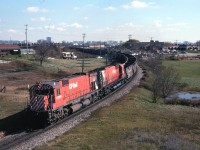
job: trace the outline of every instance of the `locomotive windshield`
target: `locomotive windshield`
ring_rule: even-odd
[[[53,89],[36,89],[35,92],[36,95],[47,95],[51,94],[52,96],[53,92]]]
[[[33,86],[30,90],[30,92],[32,96],[39,95],[53,95],[54,94],[54,90],[51,86],[45,85],[37,85]]]

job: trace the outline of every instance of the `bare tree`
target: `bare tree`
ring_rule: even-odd
[[[159,75],[161,76],[161,94],[163,95],[160,95],[164,98],[168,96],[174,89],[176,85],[180,79],[180,76],[179,75],[174,68],[170,67],[164,67],[160,73]]]
[[[36,52],[39,58],[40,63],[41,67],[47,56],[52,53],[51,49],[53,49],[57,51],[59,51],[56,45],[52,43],[44,43],[40,44],[37,48],[37,51]]]
[[[170,67],[166,67],[162,65],[157,68],[156,69],[154,72],[154,76],[152,84],[152,90],[153,102],[156,102],[159,97],[163,97],[164,98],[168,96],[174,89],[176,85],[180,79],[180,77],[179,75],[174,68]]]
[[[160,80],[159,76],[155,76],[153,79],[152,84],[152,91],[153,103],[156,103],[158,99],[160,96],[160,92],[161,80],[160,82],[161,78]]]

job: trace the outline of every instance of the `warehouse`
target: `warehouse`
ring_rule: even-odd
[[[7,55],[9,54],[13,55],[17,55],[21,54],[20,49],[21,48],[17,45],[9,44],[0,44],[0,55]]]

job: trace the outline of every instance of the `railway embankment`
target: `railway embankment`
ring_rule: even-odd
[[[113,102],[118,100],[122,97],[130,92],[134,87],[138,86],[142,77],[142,70],[139,66],[136,74],[131,81],[119,90],[105,98],[103,101],[101,101],[96,105],[90,109],[89,109],[78,115],[62,123],[57,126],[57,125],[54,127],[48,130],[43,130],[45,131],[37,135],[35,135],[29,139],[17,144],[16,146],[11,147],[11,149],[31,149],[37,146],[43,145],[44,144],[50,141],[55,139],[57,137],[62,135],[82,122],[87,120],[92,114],[92,113],[98,109],[106,106],[110,106]]]

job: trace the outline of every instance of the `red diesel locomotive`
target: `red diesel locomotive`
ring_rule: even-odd
[[[33,116],[41,121],[46,121],[49,123],[55,122],[55,121],[83,108],[97,100],[100,99],[120,86],[129,78],[131,77],[136,70],[135,58],[131,58],[135,60],[128,64],[128,58],[133,56],[128,56],[120,53],[116,56],[125,62],[121,63],[116,63],[115,65],[111,65],[104,67],[96,69],[87,73],[76,74],[68,77],[56,80],[47,81],[33,85],[29,90],[30,96],[29,112],[33,118]]]

